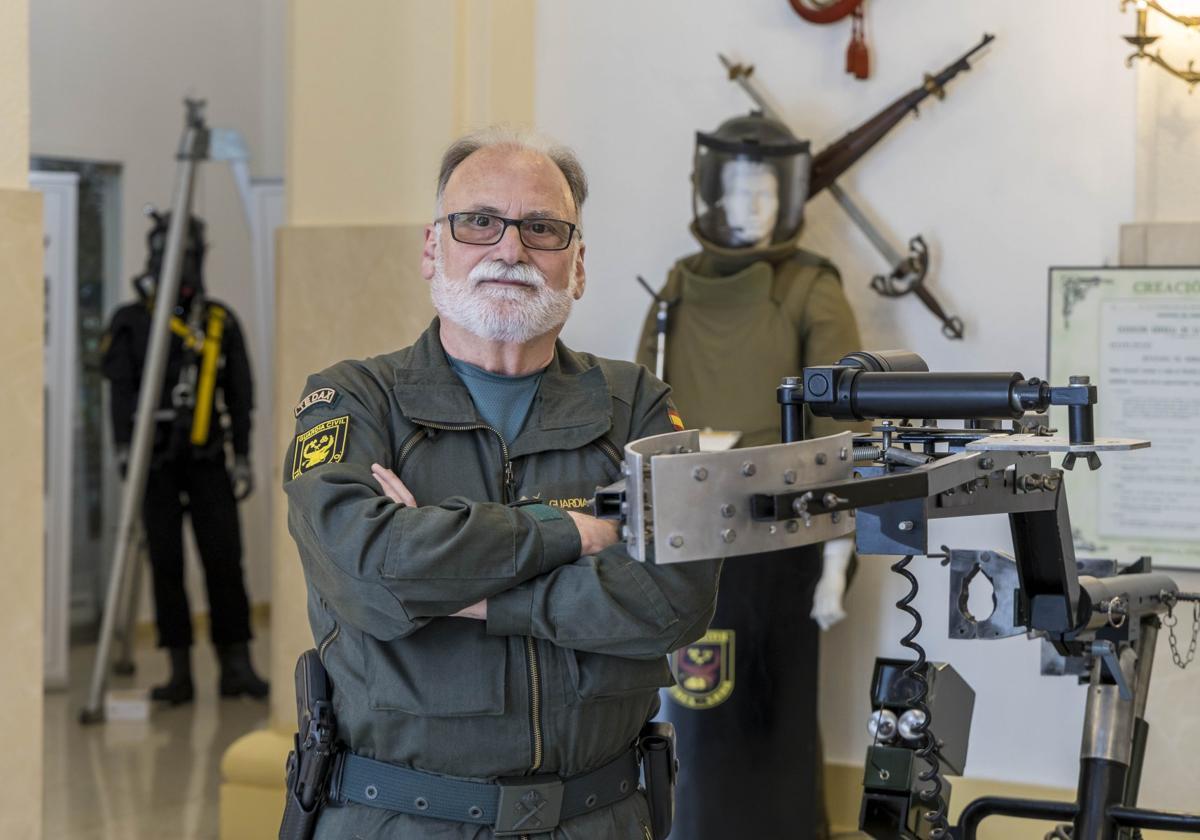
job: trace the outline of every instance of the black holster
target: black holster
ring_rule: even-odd
[[[336,719],[333,712],[331,683],[315,648],[300,655],[295,672],[298,724],[294,748],[287,760],[287,796],[278,840],[312,840],[320,810],[325,800],[329,772],[336,757]]]
[[[672,724],[664,722],[650,722],[645,725],[639,735],[638,750],[642,761],[643,779],[650,811],[651,825],[655,840],[666,840],[670,833],[674,816],[674,795],[678,764],[675,753],[675,732]]]

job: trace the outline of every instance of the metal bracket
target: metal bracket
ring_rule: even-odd
[[[851,432],[811,440],[724,451],[699,451],[699,432],[685,431],[641,439],[626,446],[626,546],[635,559],[663,564],[763,553],[822,542],[851,533],[856,520],[849,512],[801,509],[777,521],[755,520],[750,500],[757,495],[773,495],[790,486],[802,488],[849,480],[853,469]]]
[[[1102,662],[1104,668],[1111,677],[1118,688],[1121,700],[1129,702],[1133,700],[1133,691],[1127,680],[1119,660],[1115,645],[1111,641],[1097,640],[1091,646],[1092,654]]]
[[[949,638],[954,639],[996,639],[1020,635],[1025,632],[1025,626],[1016,624],[1015,599],[1020,583],[1015,559],[1003,553],[986,550],[951,550],[949,560],[951,573],[949,595]],[[973,579],[981,573],[993,586],[993,612],[984,619],[976,618],[968,609],[969,588]]]

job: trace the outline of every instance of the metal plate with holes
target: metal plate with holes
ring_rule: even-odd
[[[624,535],[629,555],[642,562],[652,562],[655,529],[654,512],[650,505],[650,462],[652,458],[665,455],[678,456],[699,451],[699,432],[695,429],[642,438],[627,444],[625,450],[626,501]]]
[[[1117,438],[1099,438],[1088,444],[1071,444],[1067,438],[1059,437],[1041,436],[1032,434],[1013,434],[1011,435],[991,435],[967,444],[965,448],[970,451],[1074,452],[1079,453],[1109,451],[1125,451],[1146,448],[1152,445],[1149,440]]]
[[[1015,625],[1015,598],[1020,583],[1014,558],[997,551],[951,550],[949,560],[951,572],[949,594],[949,639],[995,639],[1023,634],[1026,627]],[[977,574],[989,580],[993,590],[992,598],[993,610],[989,615],[981,619],[971,614],[968,608],[970,584]]]
[[[853,532],[855,520],[846,512],[812,516],[808,524],[801,519],[778,522],[754,522],[750,516],[749,498],[755,493],[774,493],[851,478],[853,434],[846,432],[813,440],[717,452],[666,453],[649,457],[654,563],[661,564],[745,555],[784,549],[821,542]],[[662,443],[654,445],[662,452]]]

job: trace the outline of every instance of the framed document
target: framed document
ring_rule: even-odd
[[[1068,479],[1077,556],[1108,557],[1130,562],[1141,555],[1152,555],[1156,567],[1200,569],[1200,332],[1200,267],[1146,268],[1051,268],[1049,278],[1049,378],[1054,385],[1065,384],[1070,375],[1087,375],[1098,388],[1096,436],[1150,439],[1151,449],[1105,455],[1104,468],[1091,479],[1082,460]],[[1054,407],[1051,425],[1066,430],[1066,409]]]

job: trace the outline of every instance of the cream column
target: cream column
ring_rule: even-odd
[[[5,572],[0,595],[0,662],[7,720],[6,752],[9,767],[0,786],[0,837],[40,838],[42,834],[43,630],[43,325],[42,222],[41,195],[28,189],[29,133],[29,25],[27,0],[0,2],[0,124],[5,128],[0,134],[0,276],[6,305],[0,308],[0,367],[6,400],[5,438],[10,442],[5,455],[5,479],[0,485],[0,534],[4,534]]]
[[[411,343],[433,317],[426,284],[419,273],[424,224],[431,220],[439,153],[457,134],[493,123],[529,124],[533,116],[534,1],[460,0],[432,3],[361,0],[352,4],[333,4],[318,0],[291,0],[287,24],[288,127],[286,171],[288,222],[277,239],[276,392],[271,411],[277,459],[274,472],[273,575],[271,619],[271,732],[254,734],[233,745],[223,761],[221,840],[255,836],[277,819],[282,803],[282,766],[295,724],[293,676],[297,656],[315,643],[308,624],[302,568],[286,526],[286,501],[282,493],[282,458],[294,432],[293,410],[308,375],[340,360],[389,352]],[[255,797],[247,785],[279,784],[278,792]],[[254,779],[253,767],[272,768],[270,780]]]

